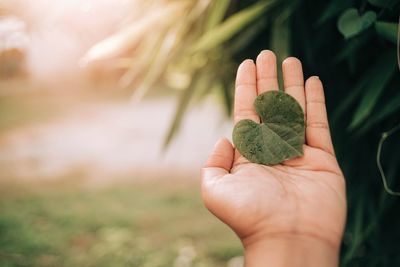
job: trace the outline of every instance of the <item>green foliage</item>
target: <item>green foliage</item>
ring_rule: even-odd
[[[235,126],[233,132],[233,142],[242,155],[246,157],[249,161],[266,165],[274,165],[282,162],[285,160],[303,155],[304,133],[304,114],[301,107],[295,99],[289,95],[281,91],[272,91],[261,94],[254,100],[254,106],[263,123],[259,124],[249,119],[239,121]]]
[[[398,35],[398,25],[397,23],[393,23],[383,22],[377,21],[375,24],[375,28],[378,34],[382,36],[384,38],[394,43],[395,44],[397,43]]]
[[[77,186],[67,181],[43,184],[39,183],[20,185],[1,184],[0,191],[0,266],[54,266],[123,267],[127,266],[138,267],[171,267],[184,248],[194,250],[193,266],[226,266],[226,261],[243,253],[241,245],[236,236],[212,216],[204,207],[198,194],[197,185],[178,181],[170,183],[173,178],[169,177],[163,181],[114,186],[106,188],[90,188]]]
[[[374,70],[370,76],[365,77],[366,79],[362,81],[364,86],[357,86],[363,91],[360,91],[360,102],[353,116],[353,118],[350,124],[349,129],[354,129],[359,126],[368,119],[374,107],[378,101],[380,96],[383,92],[387,84],[395,73],[398,72],[396,59],[396,55],[393,51],[389,51],[381,56],[376,64],[373,68]]]
[[[349,38],[361,33],[361,32],[365,30],[372,25],[372,24],[376,19],[376,13],[373,11],[369,11],[361,16],[358,14],[358,10],[354,8],[349,8],[341,15],[338,21],[338,28],[345,38]]]
[[[232,0],[229,7],[219,7],[220,12],[226,10],[225,16],[219,14],[212,27],[202,27],[202,21],[198,21],[203,32],[193,43],[198,43],[205,35],[211,44],[207,53],[202,54],[204,65],[196,70],[196,77],[207,77],[213,86],[204,87],[201,83],[196,92],[208,88],[206,94],[223,91],[223,103],[229,112],[232,104],[233,86],[235,69],[241,61],[247,58],[255,58],[261,49],[273,49],[280,60],[289,55],[302,59],[305,76],[318,75],[324,83],[329,118],[336,154],[347,180],[349,216],[341,254],[343,267],[356,266],[400,266],[400,257],[398,253],[400,234],[399,197],[389,195],[384,189],[376,160],[377,151],[381,134],[400,124],[400,78],[396,53],[398,53],[398,16],[400,12],[400,2],[396,0],[340,0],[318,1],[307,0],[299,1],[279,0],[254,15],[254,19],[246,17],[246,24],[229,23],[231,28],[224,29],[225,38],[208,33],[226,24],[230,19],[244,16],[253,8],[271,2],[261,0],[257,1]],[[400,191],[400,140],[398,130],[385,143],[380,155],[381,164],[389,187],[394,191]],[[208,6],[207,13],[211,16],[218,4]],[[199,95],[193,92],[192,97]]]
[[[397,1],[395,0],[368,0],[369,3],[374,6],[382,8],[391,8],[395,5]]]
[[[165,144],[166,148],[178,130],[187,110],[192,107],[194,100],[213,94],[218,96],[230,116],[232,109],[235,72],[239,63],[246,58],[255,58],[262,49],[270,49],[276,51],[279,62],[291,54],[302,60],[305,76],[318,75],[324,83],[329,119],[336,154],[347,180],[349,216],[342,251],[342,266],[400,266],[400,257],[398,253],[400,234],[399,198],[387,194],[383,187],[376,160],[377,150],[381,134],[400,124],[400,77],[398,67],[398,25],[400,6],[399,0],[329,0],[325,1],[299,0],[283,0],[187,1],[169,1],[172,6],[161,12],[168,19],[177,8],[186,10],[173,21],[168,20],[162,33],[151,30],[152,34],[130,39],[142,40],[134,50],[135,64],[130,67],[124,77],[128,84],[136,82],[140,84],[134,94],[140,98],[149,88],[166,87],[180,90],[181,96],[178,100],[176,114],[166,135]],[[386,142],[380,156],[382,168],[387,179],[388,187],[398,192],[400,188],[400,139],[397,131]],[[159,13],[144,19],[148,25],[153,25],[159,17]],[[176,77],[186,77],[185,82],[178,83]]]
[[[235,14],[231,16],[225,21],[206,32],[200,39],[196,44],[195,42],[193,49],[195,52],[202,51],[206,51],[216,47],[216,46],[220,45],[230,39],[236,34],[255,20],[269,7],[276,1],[262,1]],[[210,21],[211,19],[214,17],[210,17]]]

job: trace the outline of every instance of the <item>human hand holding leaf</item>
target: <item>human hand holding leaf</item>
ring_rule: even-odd
[[[246,256],[246,266],[259,266],[250,255],[256,255],[260,250],[264,258],[273,252],[277,256],[285,248],[299,244],[309,246],[306,251],[314,251],[323,250],[323,254],[335,264],[337,257],[344,227],[346,210],[345,187],[344,178],[335,158],[329,131],[321,81],[316,77],[310,77],[304,85],[302,69],[300,61],[294,58],[287,58],[283,64],[283,75],[285,92],[295,98],[305,115],[305,139],[306,143],[303,147],[303,156],[287,160],[272,166],[267,166],[250,162],[237,151],[227,139],[219,141],[202,171],[202,195],[207,208],[236,232],[244,244]],[[256,65],[250,60],[244,61],[238,69],[236,85],[234,119],[237,124],[246,119],[246,127],[260,126],[260,114],[264,123],[271,119],[268,114],[257,113],[252,103],[258,95],[278,89],[275,55],[270,51],[263,51],[257,59]],[[307,253],[297,247],[291,250],[292,256],[296,251],[305,257]],[[263,149],[277,149],[266,143]],[[279,258],[274,261],[279,266]],[[298,147],[297,143],[291,147]],[[310,262],[307,266],[314,266]],[[274,133],[280,132],[275,129]]]

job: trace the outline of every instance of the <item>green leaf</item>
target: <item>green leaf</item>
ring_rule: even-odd
[[[258,96],[254,102],[255,109],[262,121],[261,125],[249,119],[239,121],[235,126],[233,132],[233,141],[236,147],[242,155],[252,162],[267,165],[273,165],[278,164],[286,160],[303,155],[304,133],[304,114],[301,107],[295,99],[289,95],[281,91],[269,91]]]
[[[195,52],[203,50],[204,51],[211,49],[223,43],[228,40],[255,20],[260,16],[270,7],[272,7],[276,0],[269,0],[267,1],[262,1],[251,6],[233,15],[226,20],[221,24],[215,27],[211,30],[207,32],[201,37],[199,41],[195,43],[192,49]]]
[[[189,105],[191,99],[193,95],[197,88],[197,84],[199,80],[199,74],[196,72],[194,75],[190,84],[183,92],[180,98],[174,115],[173,120],[164,140],[163,148],[164,150],[168,147],[176,133],[179,129],[181,125],[182,120]]]
[[[261,31],[265,29],[266,23],[267,20],[264,18],[260,18],[260,19],[254,22],[251,27],[250,27],[245,31],[236,36],[234,40],[233,41],[229,43],[229,47],[227,47],[227,51],[231,54],[234,54],[239,52],[243,50],[253,42],[256,37]]]
[[[351,2],[347,0],[338,0],[334,1],[330,1],[329,5],[325,8],[320,17],[316,23],[317,26],[320,26],[328,20],[340,13],[341,11],[350,6]]]
[[[331,120],[333,125],[337,123],[343,116],[350,107],[357,99],[357,98],[361,93],[363,88],[368,81],[365,78],[370,78],[366,75],[364,75],[364,78],[356,85],[354,89],[350,91],[347,95],[340,103],[335,109]]]
[[[228,86],[221,84],[219,88],[220,89],[222,93],[223,101],[226,113],[229,117],[231,115],[233,108],[233,93],[232,86]]]
[[[390,51],[380,57],[378,61],[373,63],[367,70],[363,76],[351,90],[347,94],[347,95],[335,109],[335,111],[332,117],[332,123],[334,124],[346,114],[346,112],[351,106],[366,89],[373,79],[377,78],[376,75],[382,72],[387,66],[387,61],[390,61],[395,54],[393,51]]]
[[[271,35],[271,39],[270,43],[272,51],[274,51],[277,57],[277,62],[281,62],[290,55],[290,48],[291,34],[290,27],[288,17],[293,13],[293,7],[288,7],[275,19],[272,25]],[[280,86],[279,90],[283,90],[282,86],[283,82],[283,76],[282,69],[278,67],[278,83]]]
[[[352,130],[360,126],[368,117],[371,113],[383,91],[397,69],[397,64],[396,55],[395,51],[389,51],[380,58],[377,64],[376,72],[369,76],[368,81],[364,88],[364,93],[356,111],[353,116],[352,120],[349,127],[349,130]]]
[[[373,126],[378,123],[390,116],[399,110],[400,110],[400,93],[399,93],[386,103],[384,105],[379,111],[371,115],[371,118],[356,132],[360,134],[367,132],[365,131],[367,131]]]
[[[356,36],[348,41],[344,47],[344,48],[340,50],[333,60],[334,63],[336,64],[347,58],[347,59],[358,52],[363,45],[364,45],[371,39],[372,35],[370,34],[364,34],[362,35]]]
[[[368,11],[361,16],[359,14],[357,9],[353,8],[349,8],[343,12],[338,21],[337,25],[338,29],[346,39],[350,38],[362,32],[372,25],[376,18],[376,13],[372,11]]]
[[[398,32],[398,25],[397,23],[393,23],[377,21],[375,24],[375,29],[378,34],[385,39],[394,43],[395,44],[397,44]]]
[[[205,29],[207,31],[213,28],[220,23],[223,19],[227,11],[231,1],[227,0],[217,0],[219,1],[214,1],[212,6],[211,7],[210,13],[208,17],[206,22]]]
[[[389,8],[393,7],[397,0],[368,0],[369,3],[374,6],[384,8]]]

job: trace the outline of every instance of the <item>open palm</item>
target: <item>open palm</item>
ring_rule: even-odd
[[[286,161],[279,165],[267,166],[251,163],[239,154],[228,140],[224,139],[219,141],[202,171],[202,194],[205,204],[209,210],[234,230],[242,240],[244,244],[254,242],[261,238],[280,236],[302,235],[320,240],[336,248],[339,247],[345,222],[346,206],[344,178],[335,158],[327,120],[322,84],[318,77],[311,77],[304,83],[301,62],[295,58],[288,58],[283,63],[284,91],[296,99],[303,108],[306,118],[306,143],[304,147],[304,156]],[[254,109],[253,102],[257,95],[270,90],[278,90],[276,59],[272,51],[262,51],[258,57],[256,64],[250,60],[243,61],[238,70],[236,81],[234,120],[236,122],[245,119],[261,122]]]

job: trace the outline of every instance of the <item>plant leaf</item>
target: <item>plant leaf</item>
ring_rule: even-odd
[[[192,51],[196,52],[203,50],[205,51],[213,48],[223,43],[228,40],[245,27],[249,25],[253,21],[263,14],[268,8],[273,6],[273,4],[277,1],[273,0],[266,1],[262,1],[251,6],[233,15],[226,20],[221,24],[213,29],[205,33],[200,39],[200,40],[193,45]]]
[[[235,40],[229,43],[229,47],[227,47],[227,52],[228,50],[230,54],[234,54],[239,52],[253,42],[257,35],[264,29],[265,29],[266,23],[266,19],[264,18],[260,18],[259,20],[254,22],[251,27],[250,27],[239,35],[236,36]]]
[[[181,96],[178,102],[176,110],[174,115],[173,120],[167,133],[164,140],[163,146],[163,150],[165,150],[169,145],[176,133],[179,129],[183,118],[191,100],[193,95],[197,88],[197,85],[200,79],[198,71],[194,74],[193,75],[192,80],[188,87],[183,91]]]
[[[144,17],[137,21],[130,23],[119,31],[96,44],[87,51],[83,58],[80,59],[80,64],[85,65],[95,61],[113,58],[122,54],[138,44],[142,41],[144,35],[146,35],[151,28],[159,27],[161,21],[164,27],[174,22],[173,17],[184,13],[188,4],[184,2],[174,2],[163,8],[154,9],[149,15]]]
[[[394,43],[395,44],[397,44],[398,32],[398,27],[399,27],[397,23],[393,23],[377,21],[375,24],[375,29],[378,34],[385,39]]]
[[[369,120],[356,132],[360,134],[364,133],[371,128],[371,127],[385,119],[397,111],[400,110],[400,93],[399,93],[383,106],[383,108],[379,110],[379,112],[373,114]]]
[[[353,55],[359,51],[361,47],[367,43],[371,38],[372,34],[365,34],[357,36],[356,36],[348,41],[344,47],[335,57],[333,61],[334,63],[338,63],[347,58],[348,58]]]
[[[317,26],[320,26],[328,20],[340,13],[344,9],[349,7],[351,3],[347,0],[338,0],[334,1],[331,1],[327,7],[325,8],[320,17],[316,23]]]
[[[205,30],[208,31],[210,30],[220,23],[223,19],[227,11],[231,1],[227,0],[217,0],[219,1],[214,1],[210,11],[210,14],[207,19],[205,27]]]
[[[366,29],[371,26],[376,19],[376,13],[372,11],[368,11],[361,16],[359,14],[357,9],[353,8],[349,8],[343,12],[338,21],[337,25],[338,29],[346,39],[350,38],[360,33]]]
[[[370,79],[366,86],[364,90],[365,92],[361,100],[349,126],[349,130],[352,130],[361,125],[367,118],[371,113],[383,90],[395,72],[397,68],[396,55],[392,50],[383,55],[377,65],[381,68],[377,68],[377,72],[370,76]]]
[[[293,11],[293,7],[287,7],[281,14],[281,15],[276,18],[273,23],[271,33],[271,45],[272,51],[274,51],[276,55],[278,62],[281,62],[290,55],[290,41],[291,35],[290,37],[291,32],[290,30],[288,17]],[[282,69],[278,67],[278,83],[280,86],[279,90],[283,90],[282,83],[283,85],[283,76]]]
[[[389,8],[393,7],[396,2],[396,0],[368,0],[369,3],[374,6],[384,8]]]
[[[254,102],[254,106],[256,111],[261,118],[263,123],[259,124],[251,120],[241,120],[235,126],[233,132],[233,141],[236,147],[242,155],[252,162],[267,165],[274,165],[280,163],[285,160],[303,155],[304,133],[304,114],[301,107],[295,99],[289,95],[281,91],[271,91],[259,95]]]

